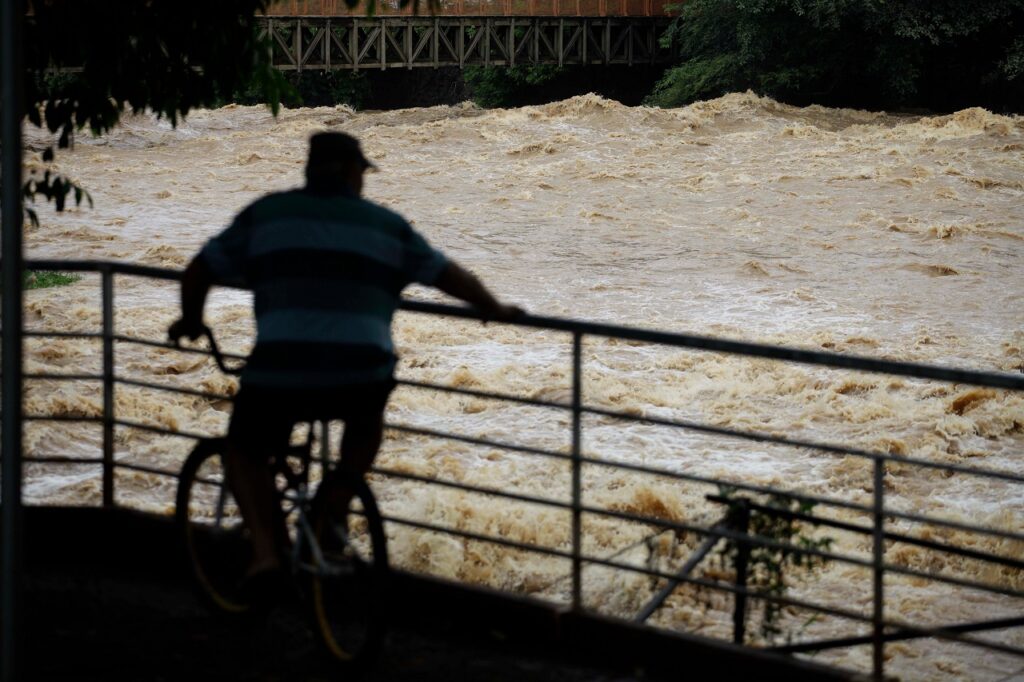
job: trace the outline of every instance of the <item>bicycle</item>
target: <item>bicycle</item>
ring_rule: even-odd
[[[288,557],[289,572],[308,606],[312,628],[326,656],[337,663],[355,667],[374,660],[385,634],[384,612],[388,567],[386,538],[376,500],[364,479],[348,481],[355,493],[349,510],[335,510],[326,502],[328,485],[312,486],[312,474],[318,469],[322,479],[337,469],[337,457],[330,456],[328,423],[320,422],[320,455],[313,454],[314,422],[310,422],[306,441],[273,458],[271,464],[277,484],[276,489],[292,545]],[[224,477],[221,459],[226,447],[226,437],[199,440],[182,467],[176,498],[176,521],[194,581],[201,597],[213,608],[227,614],[239,615],[254,610],[239,588],[250,558],[244,523]],[[242,369],[228,366],[209,328],[203,328],[212,354],[222,372],[239,375]]]

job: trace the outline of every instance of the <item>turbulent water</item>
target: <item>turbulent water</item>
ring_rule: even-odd
[[[96,208],[41,213],[43,226],[27,234],[29,256],[113,259],[179,268],[246,203],[266,192],[300,185],[308,135],[324,128],[356,133],[382,172],[367,177],[366,195],[403,213],[436,245],[480,275],[498,294],[532,312],[988,370],[1017,371],[1024,363],[1024,120],[975,109],[927,118],[812,107],[794,108],[744,93],[675,110],[631,108],[590,95],[539,107],[484,112],[469,105],[359,114],[344,108],[292,109],[275,118],[259,107],[196,111],[177,129],[147,116],[129,118],[108,138],[80,138],[59,166],[90,189]],[[1017,472],[1024,443],[1024,398],[1003,392],[588,338],[585,350],[584,399],[593,406]],[[602,418],[586,418],[582,427],[586,455],[871,503],[871,462]],[[396,325],[401,377],[566,403],[571,385],[571,340],[564,334],[401,314]],[[572,478],[562,461],[391,432],[379,462],[387,468],[562,500],[569,499]],[[555,600],[568,599],[567,561],[391,526],[392,559],[400,566]],[[374,484],[386,513],[569,550],[571,519],[561,510],[380,478]],[[572,423],[568,412],[400,388],[389,407],[389,420],[565,452]],[[897,509],[1024,532],[1024,486],[894,464],[886,475],[887,505]],[[703,498],[716,488],[590,465],[583,470],[585,504],[695,523],[710,523],[723,511]],[[1022,602],[909,577],[887,579],[887,615],[932,625],[1019,615]],[[966,647],[925,641],[889,645],[887,670],[910,679],[1004,679],[1022,663]],[[666,534],[644,544],[651,528],[587,514],[583,549],[593,555],[673,570],[700,539]],[[228,403],[120,385],[115,401],[119,417],[194,432],[217,434],[226,426]],[[124,376],[230,394],[235,385],[201,357],[119,343],[116,364]],[[72,287],[28,292],[27,324],[34,329],[98,330],[100,319],[97,279],[87,276]],[[117,279],[116,324],[119,332],[158,340],[176,313],[176,287],[123,277]],[[871,614],[870,572],[857,566],[833,565],[794,576],[791,596]],[[662,626],[725,638],[731,635],[731,599],[681,587],[651,620]],[[31,466],[25,492],[32,501],[95,505],[101,493],[96,467]],[[583,584],[586,605],[623,618],[636,615],[655,587],[643,576],[589,567]],[[1020,573],[897,543],[887,547],[888,562],[1023,589]],[[98,385],[34,381],[28,389],[28,413],[97,416],[103,406]],[[93,340],[29,340],[27,371],[98,372],[101,350]],[[35,422],[25,436],[32,455],[97,456],[99,427]],[[120,461],[176,470],[191,441],[119,428],[115,454]],[[249,348],[252,327],[245,293],[224,291],[212,298],[207,320],[235,351]],[[119,502],[166,512],[174,502],[172,480],[131,471],[117,476]],[[1024,559],[1021,543],[893,521],[893,529]],[[866,632],[850,621],[786,612],[782,629],[805,639]],[[869,647],[820,654],[817,660],[864,670],[871,664]],[[821,531],[835,538],[834,550],[869,559],[871,538]],[[1010,630],[981,636],[1024,647],[1024,632]],[[870,518],[819,506],[818,513],[861,524]],[[724,570],[711,560],[698,571],[712,578]],[[41,149],[48,140],[31,131],[28,145]],[[441,300],[425,289],[410,295]]]

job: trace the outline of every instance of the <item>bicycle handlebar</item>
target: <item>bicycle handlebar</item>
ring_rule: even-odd
[[[226,374],[237,376],[241,374],[244,368],[244,364],[238,367],[232,367],[226,364],[224,355],[221,351],[217,343],[212,331],[208,326],[204,324],[201,329],[201,336],[203,336],[208,340],[210,348],[210,352],[220,370]],[[180,337],[172,339],[175,347],[180,347]]]
[[[236,376],[241,375],[244,368],[244,364],[238,367],[231,367],[226,364],[225,358],[218,345],[211,329],[207,326],[203,324],[203,334],[207,339],[209,343],[211,353],[221,371],[227,374]]]

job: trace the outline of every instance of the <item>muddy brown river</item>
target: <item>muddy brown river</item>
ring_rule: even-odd
[[[322,128],[357,134],[381,172],[367,176],[366,195],[406,215],[429,240],[481,276],[499,295],[535,313],[993,371],[1019,371],[1024,362],[1024,120],[976,109],[930,117],[783,105],[747,92],[672,110],[622,106],[592,94],[538,107],[486,111],[467,105],[357,114],[345,107],[285,110],[275,119],[264,108],[235,106],[193,113],[177,128],[148,116],[129,117],[107,138],[80,137],[58,165],[89,188],[96,208],[40,212],[42,226],[26,235],[29,257],[110,259],[179,268],[242,207],[265,192],[301,185],[307,137]],[[586,403],[603,408],[837,444],[1022,473],[1024,395],[601,339],[586,339],[583,384]],[[871,504],[870,461],[590,416],[583,423],[586,455]],[[402,313],[395,329],[402,378],[563,402],[571,395],[571,339],[564,334]],[[402,567],[561,602],[569,598],[566,561],[390,525],[392,561]],[[571,475],[562,462],[488,447],[391,432],[378,463],[390,469],[568,501]],[[387,514],[569,550],[570,516],[558,509],[380,477],[373,484]],[[395,392],[387,417],[393,422],[566,452],[570,438],[570,413],[404,387]],[[887,469],[886,502],[893,509],[1024,532],[1024,486],[896,464]],[[582,477],[586,504],[695,523],[712,523],[723,510],[704,498],[716,488],[590,465]],[[912,577],[888,577],[887,615],[930,626],[1018,615],[1023,601]],[[887,670],[906,679],[1010,680],[1024,661],[928,639],[889,645]],[[652,528],[587,514],[583,549],[596,556],[672,570],[700,540],[665,533],[644,544]],[[119,385],[115,403],[120,418],[210,435],[224,431],[229,403]],[[235,385],[203,357],[119,343],[116,369],[126,377],[229,394]],[[100,323],[98,279],[87,276],[70,287],[27,292],[26,324],[33,329],[96,331]],[[176,315],[176,286],[119,276],[116,303],[117,332],[157,340]],[[871,615],[871,572],[853,565],[832,564],[792,575],[790,595]],[[681,587],[652,619],[658,626],[730,638],[732,599]],[[97,467],[30,465],[24,493],[32,503],[97,504],[101,494]],[[584,573],[585,604],[612,616],[633,617],[657,588],[647,577],[590,566]],[[894,542],[887,546],[887,562],[1024,590],[1020,572]],[[100,415],[103,396],[96,382],[32,381],[26,391],[29,414]],[[27,343],[27,372],[99,372],[100,346],[91,340],[31,339]],[[29,454],[96,457],[102,434],[94,425],[34,422],[25,427]],[[116,437],[116,459],[174,471],[192,441],[120,427]],[[224,290],[213,295],[206,317],[232,351],[250,348],[252,329],[247,293]],[[173,480],[123,471],[117,477],[118,502],[164,513],[173,506]],[[889,528],[1022,559],[1022,543],[894,520]],[[787,610],[782,629],[797,640],[863,634],[869,628],[840,619]],[[815,659],[860,670],[870,669],[869,646],[821,653]],[[812,530],[833,537],[835,551],[870,559],[870,537]],[[1024,647],[1021,629],[978,635]],[[855,512],[820,507],[816,512],[841,520],[870,523]],[[41,150],[48,138],[30,129],[28,147]],[[697,573],[713,578],[724,569],[708,560]],[[444,300],[427,289],[412,289],[410,297]],[[754,609],[749,630],[758,641],[759,609]]]

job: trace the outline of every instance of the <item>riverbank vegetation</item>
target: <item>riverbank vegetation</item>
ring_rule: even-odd
[[[658,106],[676,106],[748,89],[790,103],[880,109],[918,108],[943,111],[978,106],[1005,111],[1024,111],[1024,0],[703,0],[689,0],[677,7],[678,15],[662,39],[679,47],[681,60],[666,72],[647,101]]]
[[[75,283],[81,279],[80,275],[67,273],[46,271],[27,271],[24,273],[23,284],[25,289],[42,289],[69,285]]]

